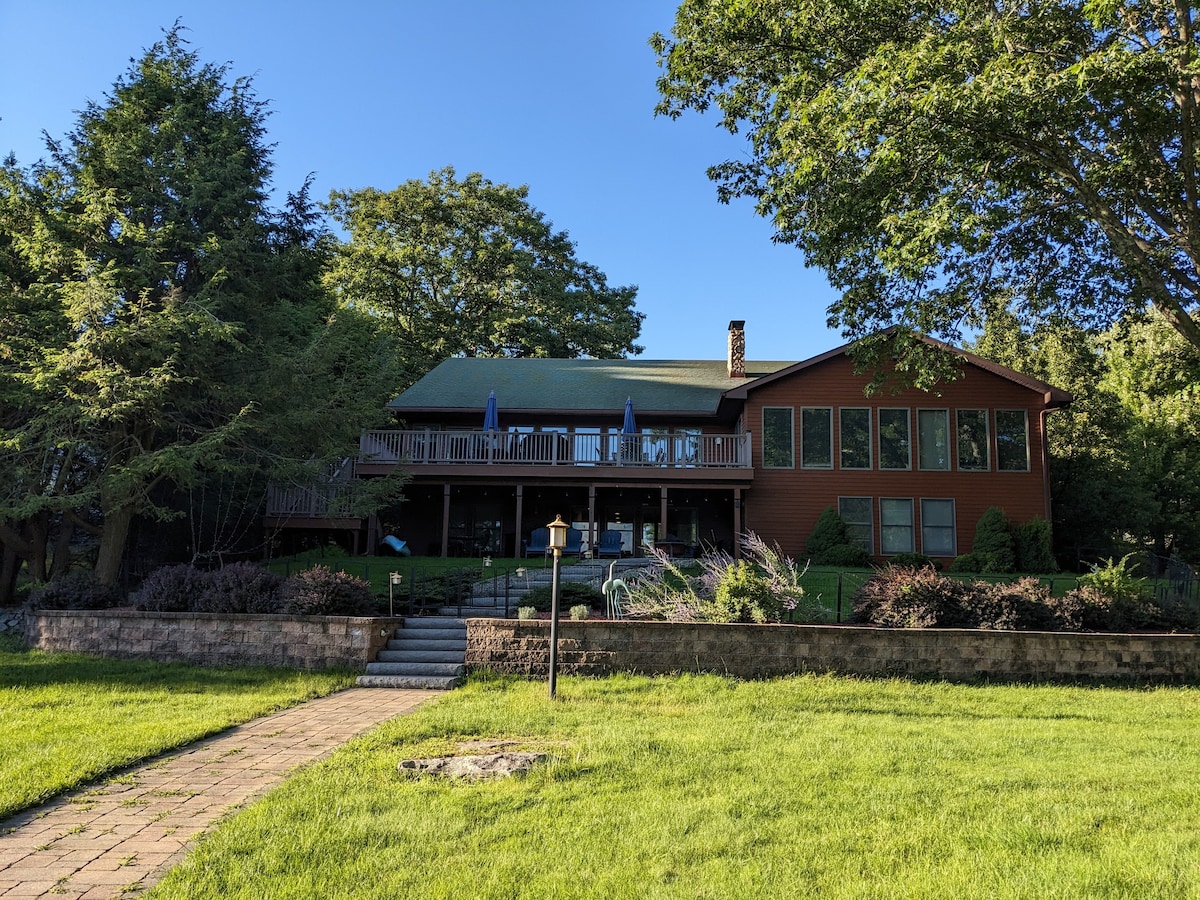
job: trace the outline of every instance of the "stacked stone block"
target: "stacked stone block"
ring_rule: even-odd
[[[384,646],[401,619],[397,618],[139,612],[124,610],[86,612],[49,610],[30,614],[26,623],[26,644],[42,649],[213,666],[270,666],[314,670],[337,668],[363,669]]]
[[[1200,636],[986,631],[943,629],[886,629],[845,626],[732,625],[618,621],[561,621],[560,627],[559,671],[564,674],[601,675],[626,671],[654,675],[688,672],[713,672],[747,678],[766,678],[804,672],[833,672],[850,675],[932,677],[960,680],[1117,680],[1181,682],[1200,680]],[[467,667],[538,678],[548,675],[549,622],[542,620],[474,620],[468,620]]]

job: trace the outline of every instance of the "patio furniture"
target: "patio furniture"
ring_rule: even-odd
[[[623,536],[621,532],[616,530],[606,530],[601,533],[599,543],[594,554],[599,558],[610,557],[621,558],[623,554]]]
[[[528,540],[525,544],[524,555],[526,557],[539,554],[544,556],[549,550],[549,530],[545,527],[542,527],[533,529]]]

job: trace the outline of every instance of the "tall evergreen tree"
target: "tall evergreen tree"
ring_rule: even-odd
[[[380,410],[394,384],[386,370],[360,362],[382,339],[373,323],[351,310],[340,310],[319,285],[326,245],[305,189],[291,196],[283,212],[269,209],[270,154],[264,131],[265,110],[246,79],[227,80],[226,67],[201,62],[175,27],[134,62],[101,103],[89,103],[66,140],[49,142],[50,162],[26,172],[9,165],[6,178],[29,200],[7,204],[24,215],[11,225],[29,283],[9,296],[45,299],[54,333],[10,360],[2,390],[25,392],[27,413],[5,429],[4,446],[22,450],[4,457],[5,467],[42,453],[59,459],[30,476],[37,482],[0,506],[0,522],[15,522],[53,507],[98,531],[97,575],[104,582],[116,581],[131,522],[138,515],[166,518],[179,513],[162,501],[165,487],[193,488],[214,472],[225,479],[288,469],[315,468],[335,454],[348,455],[358,429]],[[346,349],[346,334],[365,336],[364,349],[348,362],[328,348]],[[55,485],[65,464],[73,477]]]

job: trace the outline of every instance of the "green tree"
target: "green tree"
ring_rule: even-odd
[[[1097,337],[1068,323],[1047,321],[1030,331],[1023,331],[1015,317],[1006,313],[993,316],[972,349],[983,356],[1026,373],[1072,393],[1072,404],[1045,417],[1055,555],[1066,565],[1076,567],[1081,560],[1114,554],[1122,535],[1143,533],[1152,514],[1153,499],[1139,469],[1135,466],[1133,449],[1128,437],[1131,419],[1113,392],[1100,383],[1105,369],[1105,355]]]
[[[167,519],[180,514],[170,489],[195,489],[210,479],[259,481],[270,475],[321,471],[333,457],[349,455],[359,427],[380,410],[396,381],[372,357],[382,338],[374,321],[355,310],[341,310],[319,283],[329,249],[303,188],[278,212],[266,206],[271,165],[263,125],[265,110],[244,79],[228,82],[225,67],[202,63],[186,46],[178,26],[135,61],[102,102],[89,104],[64,142],[49,141],[50,162],[26,171],[7,164],[2,201],[7,233],[0,250],[10,258],[1,307],[34,298],[43,312],[35,333],[7,343],[1,390],[20,402],[2,424],[3,472],[17,476],[19,487],[0,504],[0,525],[21,527],[48,512],[98,532],[97,578],[111,584],[117,577],[134,516]],[[366,336],[365,349],[345,357],[349,341]]]
[[[777,241],[796,244],[844,295],[829,308],[829,319],[855,338],[894,324],[956,342],[964,326],[977,327],[995,310],[1010,309],[1028,324],[1056,314],[1098,328],[1149,305],[1194,346],[1200,347],[1200,329],[1194,317],[1200,295],[1200,189],[1197,185],[1197,43],[1192,5],[1153,0],[1065,0],[853,3],[806,0],[683,0],[671,35],[650,38],[661,65],[659,113],[673,116],[717,106],[724,128],[748,135],[749,156],[711,167],[721,200],[749,196],[775,224]],[[903,339],[904,329],[890,336],[902,369],[922,363],[909,358],[923,345]]]
[[[1128,466],[1144,487],[1148,501],[1148,511],[1143,529],[1137,533],[1143,545],[1162,558],[1177,554],[1191,561],[1200,558],[1200,352],[1159,320],[1150,319],[1114,329],[1102,338],[1105,366],[1100,386],[1115,395],[1129,423],[1124,436],[1130,452]]]
[[[554,231],[550,222],[527,202],[528,188],[494,184],[476,172],[458,180],[453,167],[430,173],[428,181],[410,180],[389,193],[372,188],[333,193],[327,210],[350,236],[339,248],[327,281],[344,303],[368,310],[386,322],[399,344],[405,384],[411,383],[451,356],[575,357],[617,358],[643,349],[635,343],[644,315],[633,310],[636,287],[610,287],[599,269],[577,259],[567,233]]]

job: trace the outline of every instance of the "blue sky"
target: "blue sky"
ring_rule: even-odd
[[[178,17],[203,60],[230,63],[229,76],[252,75],[257,96],[270,102],[269,139],[276,144],[274,186],[280,192],[296,188],[312,172],[315,198],[324,200],[332,189],[387,188],[451,164],[462,174],[477,170],[494,182],[530,185],[530,202],[575,240],[577,255],[604,271],[612,284],[638,284],[637,308],[646,314],[641,340],[645,358],[722,358],[729,319],[746,319],[748,358],[782,360],[807,358],[843,342],[825,326],[825,309],[835,296],[821,272],[806,268],[798,249],[772,244],[770,226],[746,203],[722,206],[704,172],[708,165],[745,154],[744,141],[718,129],[715,118],[692,115],[676,121],[655,117],[657,62],[646,41],[654,31],[670,31],[676,5],[668,0],[439,0],[335,3],[124,0],[103,4],[88,0],[0,0],[0,28],[7,36],[0,58],[0,156],[12,151],[23,164],[45,156],[41,133],[64,136],[87,100],[102,101],[114,79]]]

